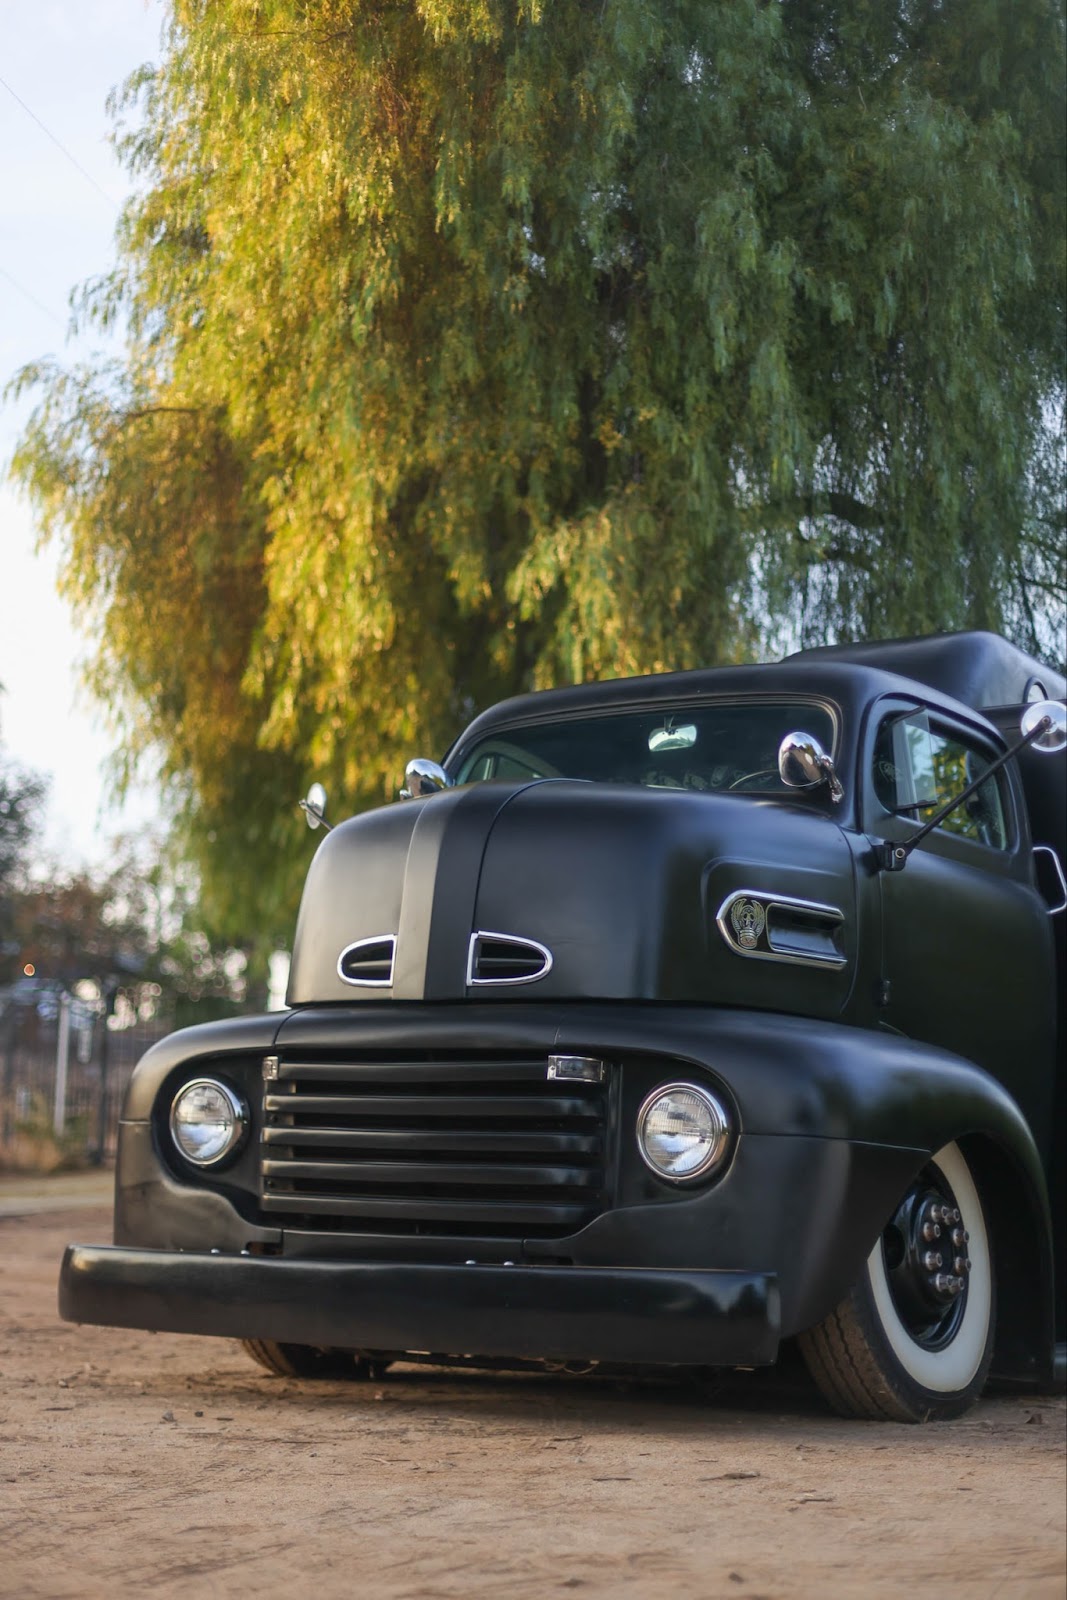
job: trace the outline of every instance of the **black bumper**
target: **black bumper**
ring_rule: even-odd
[[[618,1363],[728,1366],[771,1364],[777,1355],[780,1322],[778,1289],[774,1275],[733,1271],[412,1264],[283,1259],[72,1245],[65,1252],[59,1287],[59,1315],[74,1322],[400,1353],[407,1351],[517,1359],[594,1360]]]

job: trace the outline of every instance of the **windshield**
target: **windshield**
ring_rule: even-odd
[[[565,719],[496,730],[462,753],[455,781],[460,784],[498,779],[514,781],[558,777],[704,791],[787,792],[778,774],[778,748],[785,734],[798,730],[813,735],[829,753],[834,745],[834,722],[829,709],[808,700],[688,704],[668,709],[629,710],[599,715],[573,715]]]

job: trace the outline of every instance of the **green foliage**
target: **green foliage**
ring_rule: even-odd
[[[1062,6],[1043,0],[780,0],[602,0],[174,0],[163,68],[127,86],[121,147],[145,189],[124,215],[119,273],[84,294],[86,317],[132,319],[130,358],[122,370],[28,372],[45,390],[15,463],[47,533],[65,541],[67,592],[100,620],[95,684],[137,752],[157,749],[203,871],[213,921],[238,939],[283,936],[306,859],[292,802],[312,772],[329,782],[338,810],[394,793],[406,754],[442,750],[472,707],[532,685],[744,658],[781,640],[1001,626],[1035,647],[1061,594],[1063,255]]]
[[[32,843],[47,790],[47,783],[39,775],[7,759],[0,749],[0,984],[10,981],[17,971],[19,947],[15,925],[15,897],[24,880]]]
[[[0,750],[0,896],[6,896],[21,878],[47,790],[47,783],[41,776],[5,758]]]

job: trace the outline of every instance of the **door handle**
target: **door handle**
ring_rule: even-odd
[[[1061,913],[1067,906],[1067,878],[1057,852],[1051,846],[1041,844],[1032,846],[1032,853],[1035,858],[1042,853],[1047,854],[1051,859],[1055,873],[1057,877],[1062,897],[1058,905],[1048,905],[1048,915],[1052,916]]]

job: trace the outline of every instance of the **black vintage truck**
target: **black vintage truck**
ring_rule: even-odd
[[[991,634],[808,650],[777,664],[673,674],[528,695],[479,715],[443,760],[410,763],[407,800],[333,826],[313,858],[299,916],[286,1012],[184,1030],[151,1049],[133,1075],[120,1124],[114,1246],[71,1245],[62,1264],[59,1307],[68,1320],[238,1337],[274,1373],[369,1375],[394,1358],[708,1368],[773,1364],[784,1340],[796,1340],[819,1387],[841,1412],[915,1421],[958,1415],[994,1377],[1037,1387],[1057,1385],[1064,1372],[1064,679]]]

